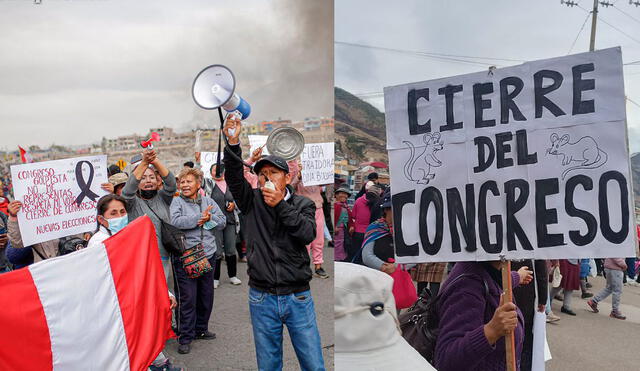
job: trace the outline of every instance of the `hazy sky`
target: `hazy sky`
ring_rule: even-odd
[[[199,109],[191,99],[192,80],[201,69],[211,64],[224,64],[231,68],[237,79],[237,90],[252,106],[251,122],[281,117],[298,120],[311,116],[332,116],[333,109],[333,1],[263,0],[240,1],[228,0],[44,0],[38,5],[32,0],[0,0],[0,148],[15,150],[17,145],[81,144],[99,141],[103,136],[112,137],[136,133],[143,134],[151,127],[166,125],[179,129],[191,128],[198,124],[219,125],[216,112]]]
[[[375,0],[338,0],[335,9],[335,41],[369,45],[397,49],[462,56],[470,56],[475,58],[450,57],[446,60],[422,57],[411,54],[348,46],[337,43],[335,47],[335,84],[355,94],[382,92],[383,87],[486,70],[490,64],[499,67],[519,64],[523,61],[555,57],[588,51],[591,22],[590,17],[576,41],[579,31],[593,5],[591,0],[575,0],[580,6],[571,8],[560,4],[560,0],[519,1],[507,0],[478,1],[472,0],[406,0],[394,2]],[[624,63],[640,61],[640,9],[623,0],[612,0],[613,7],[599,9],[596,40],[596,50],[621,45]],[[627,112],[631,152],[640,151],[640,108],[628,101]],[[624,66],[626,95],[640,105],[640,64]],[[368,95],[366,100],[383,110],[382,95]],[[483,59],[488,57],[510,59],[515,61]]]

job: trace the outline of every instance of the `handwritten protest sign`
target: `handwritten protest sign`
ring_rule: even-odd
[[[100,188],[100,183],[107,183],[107,168],[106,164],[107,156],[103,155],[33,163],[11,166],[11,174],[13,182],[15,198],[22,202],[23,206],[18,215],[18,220],[23,241],[25,246],[96,229],[96,207],[98,199],[107,193]]]
[[[396,254],[400,263],[435,261],[497,260],[502,253],[507,258],[572,258],[633,256],[635,243],[634,215],[627,139],[621,49],[612,48],[594,52],[526,63],[518,66],[441,79],[385,88],[387,147],[389,153]]]
[[[305,186],[330,184],[334,184],[334,142],[328,143],[311,143],[305,144],[303,151],[301,154],[302,170],[302,181]]]
[[[201,169],[203,172],[205,178],[212,178],[210,170],[212,166],[217,163],[217,152],[201,152]],[[221,152],[221,159],[225,158],[224,157],[224,152]]]
[[[262,151],[262,155],[268,155],[270,154],[266,146],[265,145],[267,141],[268,136],[266,135],[248,135],[248,137],[250,144],[250,151],[251,153],[259,147],[264,146]]]

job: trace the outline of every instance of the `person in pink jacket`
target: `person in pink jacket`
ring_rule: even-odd
[[[623,279],[627,266],[624,258],[606,258],[604,265],[606,277],[606,287],[594,297],[590,300],[587,303],[594,313],[598,313],[598,303],[612,294],[612,310],[609,317],[624,320],[627,318],[619,312],[620,298],[622,291]]]
[[[352,240],[352,245],[347,254],[347,258],[345,261],[359,264],[363,264],[362,257],[360,253],[365,234],[367,227],[374,221],[370,219],[373,205],[380,202],[381,189],[375,183],[368,186],[364,195],[356,199],[353,209],[352,214],[355,221],[355,228]]]
[[[314,276],[325,279],[330,277],[323,268],[323,252],[325,240],[324,233],[325,222],[323,208],[322,209],[323,201],[321,193],[321,186],[316,185],[310,186],[305,186],[302,181],[302,170],[297,161],[293,160],[287,162],[289,166],[290,173],[292,178],[291,184],[295,189],[297,194],[308,198],[314,202],[316,207],[315,219],[316,223],[316,234],[315,239],[306,247],[311,255],[314,266]]]

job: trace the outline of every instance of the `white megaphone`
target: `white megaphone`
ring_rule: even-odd
[[[238,115],[241,120],[248,118],[251,112],[250,105],[240,96],[235,91],[235,78],[232,72],[226,66],[220,65],[211,65],[200,71],[193,82],[192,91],[192,95],[194,100],[197,105],[204,109],[212,110],[221,107],[231,114]]]

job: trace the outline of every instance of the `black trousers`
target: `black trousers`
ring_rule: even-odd
[[[173,257],[172,262],[174,278],[174,288],[178,302],[178,306],[176,310],[177,316],[177,324],[180,344],[188,344],[192,342],[197,334],[208,330],[208,323],[213,309],[214,297],[213,278],[214,274],[213,270],[195,279],[189,278],[183,268],[179,257]],[[211,265],[215,270],[215,256],[208,259]]]
[[[360,252],[364,238],[365,234],[363,233],[354,233],[352,237],[352,243],[350,247],[346,252],[347,254],[347,258],[345,261],[349,262],[353,262],[357,264],[363,264],[362,259],[362,255]],[[354,261],[354,256],[356,257]]]

